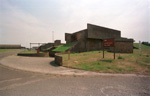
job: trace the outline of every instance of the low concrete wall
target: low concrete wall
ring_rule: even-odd
[[[53,50],[58,47],[52,47],[49,51],[49,56],[51,57],[55,57],[55,53],[57,53],[51,50]]]
[[[118,53],[133,53],[133,42],[129,42],[123,41],[121,42],[115,42],[115,52]],[[114,48],[112,47],[111,46],[110,51],[114,52]]]
[[[63,65],[63,60],[62,56],[56,55],[55,56],[55,63],[61,66]]]
[[[35,57],[49,57],[49,52],[45,52],[47,53],[19,53],[16,55],[20,56],[24,56]]]
[[[55,56],[55,63],[61,66],[63,65],[63,59],[61,55],[63,54],[67,54],[67,52],[62,52],[60,53],[56,53]]]

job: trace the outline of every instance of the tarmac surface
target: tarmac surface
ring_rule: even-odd
[[[12,55],[13,56],[9,56],[4,58],[0,61],[0,64],[13,68],[27,71],[36,72],[48,74],[64,75],[88,75],[93,73],[93,72],[91,72],[79,70],[68,68],[56,65],[54,62],[54,58],[46,57],[27,57]],[[96,73],[94,73],[94,74],[98,74]]]

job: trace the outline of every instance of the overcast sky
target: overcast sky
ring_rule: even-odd
[[[0,44],[20,44],[23,46],[29,47],[29,42],[39,42],[43,43],[52,42],[52,31],[54,31],[54,40],[59,39],[65,42],[65,38],[64,33],[72,33],[86,28],[88,23],[89,23],[110,28],[120,30],[122,37],[133,38],[137,43],[139,40],[144,41],[150,41],[150,0],[0,0]]]

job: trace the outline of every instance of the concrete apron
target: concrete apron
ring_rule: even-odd
[[[68,68],[60,66],[56,66],[54,63],[54,58],[44,57],[27,57],[12,55],[13,56],[9,56],[4,58],[0,61],[0,65],[1,63],[2,65],[16,69],[28,71],[42,73],[46,74],[63,75],[70,75],[87,76],[133,76],[150,77],[150,76],[143,75],[131,74],[118,74],[106,73],[102,73],[87,71],[80,70]]]

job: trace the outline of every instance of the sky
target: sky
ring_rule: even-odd
[[[87,29],[87,22],[92,24],[106,27],[119,30],[121,31],[121,37],[134,38],[135,42],[144,41],[150,41],[150,0],[0,0],[0,44],[21,44],[22,46],[29,47],[29,43],[44,43],[53,42],[53,36],[52,32],[54,32],[54,40],[58,39],[65,43],[65,33],[73,33],[83,29]]]

